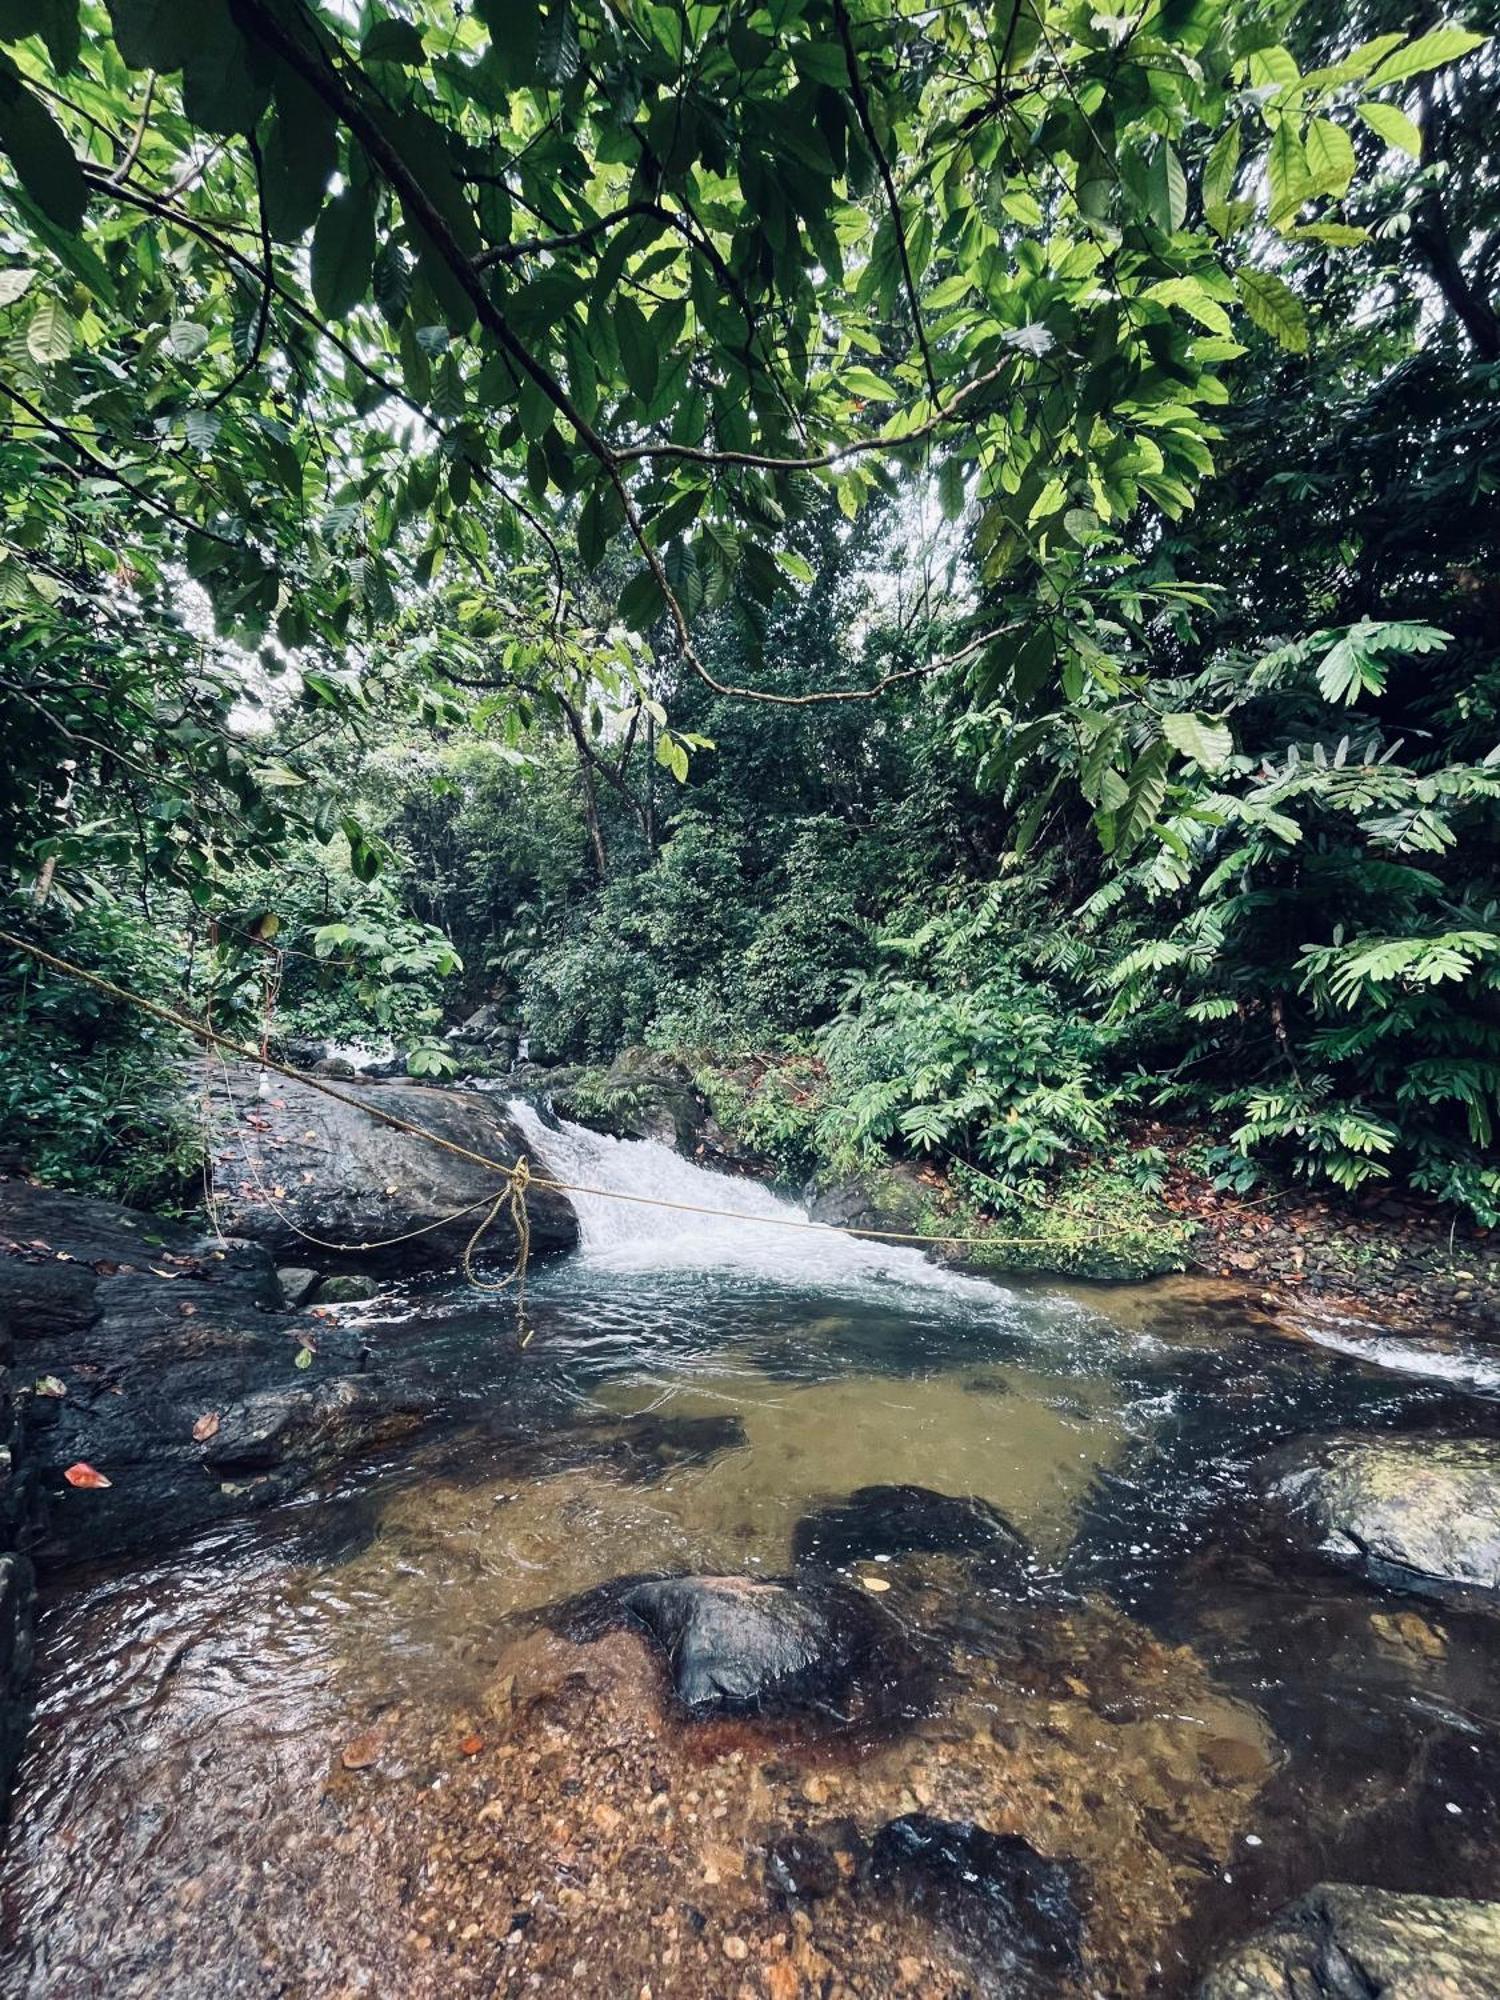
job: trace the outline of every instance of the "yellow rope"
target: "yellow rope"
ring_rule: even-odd
[[[792,1216],[755,1215],[718,1207],[561,1181],[534,1174],[523,1157],[515,1166],[492,1158],[293,1067],[266,1056],[261,1066],[406,1134],[504,1177],[508,1183],[470,1241],[470,1251],[483,1236],[501,1205],[520,1188],[523,1212],[525,1190],[532,1188],[591,1197],[745,1223],[924,1246],[1033,1247],[1051,1245],[1055,1239],[1038,1236],[1004,1236],[991,1233],[928,1233],[855,1226],[846,1228]],[[188,1033],[201,1042],[244,1060],[253,1059],[243,1046],[179,1012],[134,993],[23,938],[0,929],[0,944],[18,950],[47,966]],[[462,1216],[489,1199],[486,1195],[457,1213]],[[1102,1241],[1104,1232],[1096,1231],[1081,1241]],[[441,1222],[423,1226],[416,1234],[441,1226]]]

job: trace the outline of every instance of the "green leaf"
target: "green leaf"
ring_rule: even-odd
[[[1485,44],[1486,37],[1464,28],[1450,25],[1438,28],[1418,37],[1386,58],[1371,75],[1370,82],[1374,87],[1405,80],[1454,61]]]
[[[897,399],[896,392],[869,368],[859,364],[841,368],[838,379],[840,388],[846,395],[864,401],[893,401]]]
[[[30,269],[23,266],[0,270],[0,310],[17,302],[25,294],[36,274]]]
[[[938,490],[940,503],[945,520],[956,521],[962,516],[966,501],[964,464],[957,456],[950,456],[941,463],[938,475]]]
[[[633,395],[641,402],[649,403],[656,385],[659,355],[644,314],[631,298],[621,297],[614,302],[612,321],[626,378]]]
[[[666,609],[666,602],[655,574],[649,566],[640,570],[627,584],[620,594],[619,607],[620,615],[631,628],[644,633],[648,631]]]
[[[1387,145],[1405,152],[1414,159],[1420,160],[1422,153],[1422,138],[1420,130],[1409,116],[1397,106],[1377,101],[1360,104],[1357,108],[1360,117]]]
[[[1267,163],[1270,220],[1275,226],[1294,214],[1311,191],[1312,179],[1302,144],[1290,119],[1284,117],[1273,136]]]
[[[0,57],[0,148],[9,159],[24,189],[45,215],[65,231],[74,232],[81,226],[88,199],[88,191],[81,167],[64,132],[41,101],[25,88],[9,59]]]
[[[1298,353],[1305,352],[1308,346],[1308,327],[1302,304],[1284,281],[1267,272],[1247,267],[1236,274],[1235,283],[1241,300],[1251,320],[1287,350]]]
[[[185,362],[191,362],[201,355],[208,344],[210,336],[207,328],[190,319],[177,319],[172,322],[168,334],[168,344],[176,357]]]
[[[180,69],[192,58],[197,42],[197,12],[182,0],[106,0],[120,56],[130,69],[170,72]]]
[[[1204,171],[1202,194],[1205,217],[1218,236],[1226,236],[1230,233],[1229,206],[1241,153],[1241,132],[1237,123],[1228,128],[1214,144]]]
[[[1171,144],[1163,138],[1158,144],[1148,164],[1146,183],[1147,198],[1152,218],[1163,231],[1173,234],[1183,226],[1187,207],[1187,185],[1180,159]]]
[[[275,108],[264,143],[264,193],[267,221],[272,237],[282,243],[298,242],[315,223],[337,163],[337,127],[332,113],[300,78],[284,69],[276,75]]]
[[[1353,180],[1357,162],[1352,141],[1342,127],[1327,118],[1317,118],[1309,125],[1306,142],[1306,157],[1316,191],[1338,196],[1345,193]]]
[[[362,60],[368,63],[388,62],[404,66],[419,67],[427,61],[426,53],[419,29],[407,21],[389,19],[375,22],[363,35],[360,51]]]
[[[311,1367],[314,1357],[314,1350],[304,1343],[298,1350],[294,1358],[294,1366],[300,1370],[305,1370]]]
[[[1195,760],[1206,772],[1216,770],[1227,761],[1233,750],[1233,735],[1226,725],[1211,721],[1195,713],[1167,714],[1160,719],[1163,737],[1185,757]]]
[[[31,358],[41,367],[52,366],[67,360],[73,351],[75,330],[71,319],[56,298],[48,297],[39,303],[27,327],[26,346]]]
[[[193,51],[183,64],[183,107],[187,116],[203,131],[229,136],[253,130],[270,99],[270,67],[263,49],[246,41],[230,16],[227,0],[194,0],[195,31]]]
[[[345,317],[364,296],[371,281],[375,250],[373,201],[368,189],[349,187],[324,205],[314,234],[311,257],[311,282],[314,299],[321,313],[330,320]]]

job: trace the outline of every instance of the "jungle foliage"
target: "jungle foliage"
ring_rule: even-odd
[[[324,9],[299,0],[28,0],[0,10],[0,708],[7,736],[0,839],[15,915],[143,978],[131,924],[174,941],[154,974],[251,1034],[371,1026],[438,1071],[444,1016],[494,997],[544,1057],[601,1059],[634,1039],[775,1057],[810,1156],[937,1158],[993,1207],[1121,1144],[1122,1119],[1159,1114],[1210,1127],[1216,1172],[1243,1186],[1268,1164],[1353,1188],[1392,1175],[1500,1221],[1491,1124],[1500,1106],[1500,719],[1500,361],[1497,11],[1147,0],[1117,15],[1061,0],[925,11],[904,0],[773,0],[767,5],[534,0]],[[12,1091],[13,1109],[78,1083],[63,1046],[31,1040],[46,1068]]]

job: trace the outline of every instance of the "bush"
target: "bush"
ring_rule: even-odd
[[[19,1153],[28,1170],[50,1184],[151,1209],[180,1211],[197,1201],[203,1158],[203,1131],[189,1107],[184,1067],[193,1046],[186,1036],[128,1006],[11,951],[0,955],[0,1010],[6,1025],[0,1040],[0,1141]],[[180,1005],[184,955],[174,928],[103,900],[71,918],[28,912],[23,921],[40,942],[130,990],[167,1004]]]

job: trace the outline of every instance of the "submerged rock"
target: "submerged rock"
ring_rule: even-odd
[[[677,1700],[693,1715],[800,1710],[823,1711],[843,1720],[864,1711],[900,1677],[907,1662],[898,1627],[860,1593],[837,1586],[803,1588],[776,1581],[737,1576],[624,1579],[595,1591],[565,1610],[563,1624],[577,1638],[590,1638],[618,1624],[633,1625],[645,1633],[664,1656]]]
[[[1036,1966],[1060,1971],[1079,1962],[1081,1927],[1073,1866],[1042,1855],[1017,1833],[996,1834],[977,1824],[912,1813],[888,1822],[876,1835],[871,1854],[872,1878],[893,1887],[957,1931],[967,1948],[1007,1954]]]
[[[1197,1986],[1195,2000],[1374,2000],[1493,2000],[1500,1995],[1500,1903],[1472,1901],[1325,1883],[1281,1910],[1266,1928],[1222,1958]]]
[[[877,1484],[855,1490],[847,1499],[802,1517],[793,1533],[793,1550],[795,1562],[842,1568],[880,1556],[919,1552],[975,1554],[1016,1589],[1025,1589],[1032,1560],[1029,1544],[997,1508],[981,1498],[949,1496],[915,1484]]]
[[[304,1475],[338,1462],[356,1451],[406,1434],[418,1426],[431,1407],[428,1399],[412,1391],[395,1391],[357,1376],[343,1376],[312,1384],[267,1388],[229,1406],[221,1413],[217,1430],[203,1452],[204,1463],[227,1476],[246,1471],[267,1471],[294,1463]]]
[[[213,1168],[218,1222],[225,1233],[264,1244],[283,1260],[307,1254],[306,1234],[337,1247],[340,1260],[387,1271],[455,1266],[505,1181],[484,1166],[384,1124],[361,1107],[381,1110],[510,1167],[527,1148],[494,1096],[407,1083],[360,1083],[347,1088],[350,1104],[279,1076],[270,1098],[257,1097],[252,1073],[240,1074]],[[527,1196],[531,1251],[538,1255],[575,1247],[579,1227],[566,1196],[534,1187]],[[484,1261],[503,1262],[515,1256],[516,1236],[504,1202],[475,1253]],[[532,1159],[533,1171],[546,1176],[545,1162]]]
[[[1488,1596],[1500,1591],[1500,1440],[1364,1434],[1299,1440],[1270,1460],[1268,1489],[1295,1541],[1327,1558],[1354,1566],[1381,1584]]]

